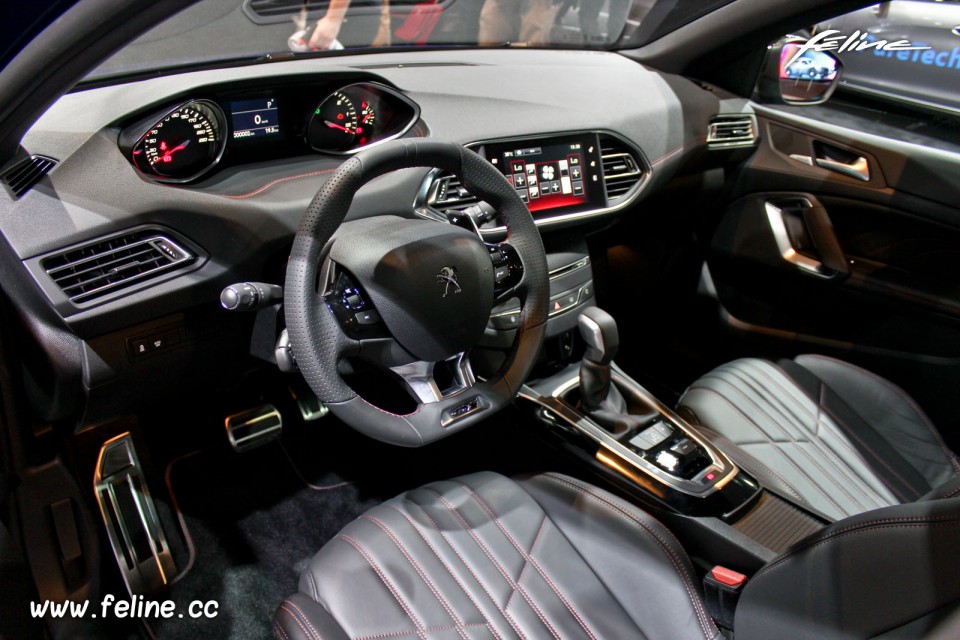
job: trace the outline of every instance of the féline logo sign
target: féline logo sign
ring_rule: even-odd
[[[891,42],[884,40],[867,40],[868,33],[857,30],[849,36],[843,36],[839,30],[826,30],[816,34],[806,42],[798,45],[798,49],[786,66],[790,66],[808,51],[835,51],[839,53],[850,51],[861,51],[873,48],[879,51],[895,51],[926,50],[932,48],[928,46],[916,46],[906,40],[899,40]]]

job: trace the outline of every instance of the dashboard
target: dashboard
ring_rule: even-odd
[[[192,72],[76,91],[61,97],[24,137],[23,152],[53,163],[45,176],[17,197],[0,197],[0,257],[4,262],[4,288],[38,325],[30,329],[59,372],[57,381],[81,380],[107,418],[147,393],[159,394],[193,375],[215,376],[235,370],[251,353],[269,359],[283,315],[231,314],[219,308],[219,295],[224,286],[244,281],[280,283],[293,237],[310,200],[350,153],[391,138],[417,136],[456,141],[480,153],[506,176],[535,216],[558,281],[550,309],[560,316],[592,296],[589,263],[568,251],[568,240],[616,216],[644,216],[644,200],[692,164],[721,167],[736,150],[708,148],[705,135],[716,114],[749,112],[748,101],[674,75],[655,72],[619,54],[587,51],[493,50],[395,52],[290,61]],[[355,195],[348,219],[387,214],[444,221],[480,205],[454,177],[429,166],[393,172],[373,180]],[[479,231],[494,242],[507,235],[496,215],[478,221]],[[517,317],[510,308],[499,311],[490,326],[507,330]]]

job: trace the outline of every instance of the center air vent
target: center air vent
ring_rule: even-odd
[[[725,148],[754,146],[757,138],[756,132],[757,130],[755,116],[735,114],[737,115],[717,115],[712,118],[708,128],[707,143],[708,148]]]
[[[426,202],[429,207],[439,211],[455,210],[461,211],[477,203],[478,199],[467,191],[462,185],[458,177],[446,172],[440,172],[434,178],[427,194]]]
[[[634,152],[625,144],[619,140],[610,136],[601,135],[601,156],[604,180],[606,187],[608,201],[612,204],[627,195],[641,180],[643,176],[643,169]]]
[[[196,260],[196,256],[168,237],[155,230],[143,230],[90,243],[43,259],[41,265],[45,272],[73,303],[82,303],[150,279],[177,267],[191,263]]]

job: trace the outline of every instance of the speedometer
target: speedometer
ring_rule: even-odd
[[[153,178],[166,181],[187,181],[198,177],[216,164],[222,155],[226,138],[223,134],[223,114],[219,107],[211,102],[198,100],[187,103],[175,108],[154,124],[141,137],[133,149],[133,159],[138,169]]]

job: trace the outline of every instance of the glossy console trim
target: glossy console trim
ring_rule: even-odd
[[[734,479],[740,472],[739,468],[724,454],[699,435],[696,430],[627,375],[613,363],[613,380],[659,413],[665,419],[702,447],[711,459],[711,464],[691,480],[681,479],[658,468],[634,453],[591,419],[572,407],[563,400],[563,396],[579,384],[578,372],[574,370],[545,394],[540,393],[526,384],[520,391],[520,396],[539,405],[596,443],[599,447],[597,459],[657,495],[663,495],[664,491],[657,484],[692,497],[703,498],[711,495],[720,490]],[[712,471],[717,474],[716,480],[706,485],[696,481]]]

